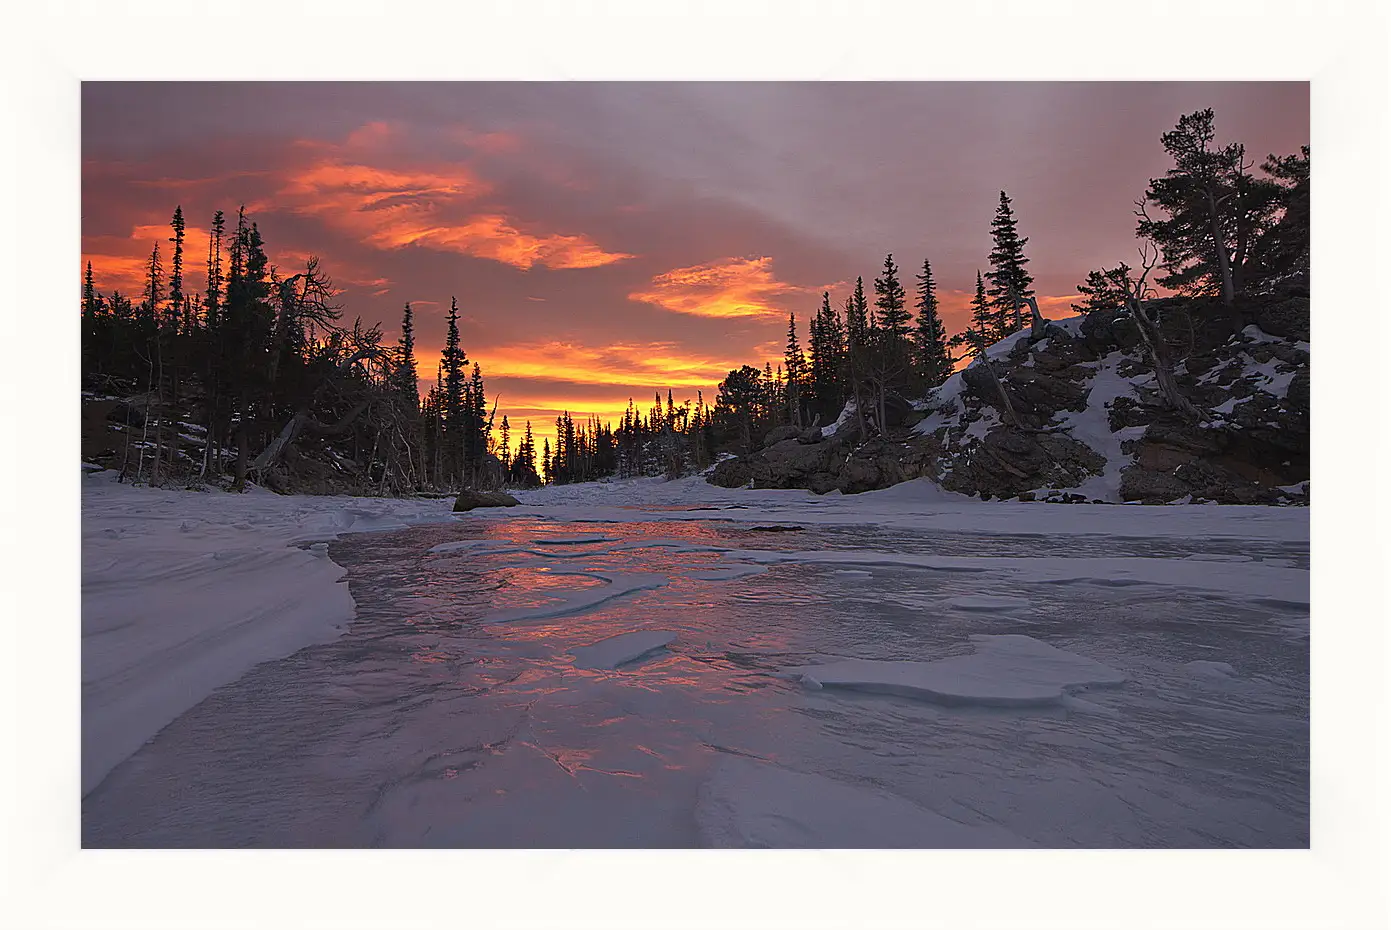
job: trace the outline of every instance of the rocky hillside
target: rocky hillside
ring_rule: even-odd
[[[978,360],[959,372],[922,401],[898,404],[885,437],[860,437],[851,407],[831,426],[798,432],[788,426],[772,431],[760,452],[720,463],[708,480],[726,487],[804,488],[855,493],[926,476],[947,490],[980,497],[1067,502],[1194,502],[1283,504],[1307,503],[1309,470],[1309,301],[1307,283],[1287,283],[1274,293],[1244,299],[1236,320],[1214,300],[1171,298],[1151,302],[1174,360],[1175,381],[1199,413],[1188,417],[1163,405],[1136,324],[1122,311],[1100,311],[1050,323],[1044,338],[1031,344],[1027,330],[996,344],[987,351],[1014,413],[1011,418],[989,374]]]

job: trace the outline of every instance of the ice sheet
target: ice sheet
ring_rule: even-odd
[[[1069,692],[1091,686],[1118,686],[1127,680],[1126,674],[1085,657],[1070,653],[1026,635],[972,635],[975,653],[928,662],[910,661],[881,661],[854,659],[820,665],[794,667],[786,670],[814,688],[830,686],[920,698],[947,704],[968,704],[1003,707],[1030,706],[1057,703]]]

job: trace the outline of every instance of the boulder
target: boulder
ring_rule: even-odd
[[[1104,355],[1118,348],[1125,350],[1135,349],[1141,342],[1140,332],[1134,321],[1129,317],[1128,312],[1120,308],[1090,311],[1083,320],[1080,330],[1084,342],[1099,355]]]
[[[1310,337],[1310,302],[1307,296],[1287,296],[1282,299],[1257,300],[1251,310],[1251,314],[1256,324],[1265,332],[1271,335],[1308,341]]]
[[[1061,376],[1022,366],[1010,370],[1005,386],[1016,412],[1020,414],[1033,414],[1044,420],[1048,420],[1057,412],[1063,410],[1078,411],[1084,408],[1088,391],[1087,386]]]
[[[829,472],[834,445],[829,442],[806,444],[794,438],[781,441],[748,458],[749,477],[757,488],[786,488],[805,487],[808,479],[814,474]]]
[[[714,485],[727,488],[741,488],[747,486],[752,479],[751,470],[747,460],[743,458],[732,458],[719,462],[715,467],[707,480]]]
[[[994,381],[981,364],[973,363],[961,371],[963,384],[968,394],[987,404],[998,408],[1000,401],[998,393],[995,388]]]
[[[1121,473],[1120,496],[1123,501],[1136,501],[1149,504],[1158,504],[1172,502],[1192,493],[1192,489],[1184,482],[1175,477],[1171,472],[1153,470],[1132,465]]]
[[[790,425],[781,425],[771,430],[766,436],[763,443],[763,447],[767,448],[785,440],[797,438],[801,432],[797,427]]]
[[[516,499],[502,491],[486,491],[464,490],[459,493],[453,508],[453,512],[463,512],[482,507],[491,507],[514,506],[519,503]]]
[[[818,443],[824,440],[821,426],[813,426],[807,428],[797,435],[797,441],[804,444],[809,444]]]
[[[911,403],[899,394],[892,392],[888,392],[884,400],[886,427],[886,431],[892,431],[904,426],[909,417],[914,413]]]
[[[1007,498],[1044,487],[1061,488],[1074,487],[1089,477],[1102,473],[1106,461],[1088,446],[1063,433],[1045,433],[1021,430],[1008,426],[998,426],[954,458],[950,471],[941,483],[945,489],[967,494]]]

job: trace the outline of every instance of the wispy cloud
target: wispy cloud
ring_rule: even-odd
[[[628,253],[606,250],[585,234],[550,230],[512,215],[505,205],[483,201],[495,188],[470,165],[455,163],[424,166],[389,165],[380,160],[388,156],[373,150],[393,136],[394,130],[386,123],[372,123],[355,130],[340,147],[317,141],[306,147],[317,153],[313,162],[290,169],[275,197],[258,206],[309,215],[378,249],[391,250],[416,246],[492,260],[527,270],[537,265],[559,269],[593,268],[632,258]],[[521,141],[502,133],[472,133],[456,128],[450,133],[472,147],[492,153],[512,151]]]
[[[752,258],[727,258],[672,270],[655,276],[646,288],[629,294],[629,299],[651,304],[672,312],[715,318],[781,316],[787,312],[779,303],[780,298],[793,295],[802,296],[817,290],[779,281],[773,274],[770,256]]]

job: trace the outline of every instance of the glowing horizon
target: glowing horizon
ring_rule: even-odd
[[[965,329],[976,270],[988,270],[989,226],[1001,189],[1010,193],[1045,316],[1064,317],[1087,270],[1134,259],[1132,202],[1167,165],[1158,139],[1182,113],[1213,105],[1222,139],[1244,141],[1251,152],[1290,153],[1309,140],[1308,84],[274,84],[85,82],[83,96],[83,264],[91,260],[97,289],[139,298],[148,254],[157,240],[167,273],[171,214],[180,205],[186,218],[185,292],[201,293],[211,214],[221,208],[231,228],[242,204],[261,231],[271,263],[288,276],[314,254],[337,287],[345,318],[381,323],[386,343],[395,340],[405,302],[412,302],[422,394],[432,385],[451,297],[459,299],[462,347],[483,369],[488,394],[519,428],[529,415],[539,443],[561,411],[617,422],[630,397],[644,410],[654,392],[714,403],[716,386],[731,369],[780,360],[791,312],[803,347],[824,289],[837,310],[859,276],[870,300],[887,251],[893,253],[911,304],[924,257],[932,262],[943,321],[951,334]],[[1031,126],[1029,145],[1019,146],[1015,125]]]

